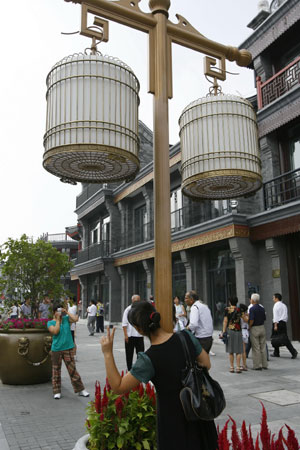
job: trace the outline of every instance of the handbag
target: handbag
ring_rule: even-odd
[[[277,347],[284,346],[286,345],[287,337],[285,334],[273,334],[271,337],[271,344],[273,347]]]
[[[207,368],[199,367],[196,360],[193,361],[188,347],[186,339],[191,339],[187,336],[185,331],[177,333],[181,341],[185,353],[186,365],[182,375],[182,381],[183,387],[179,394],[185,417],[187,421],[196,421],[201,420],[210,421],[219,416],[224,409],[226,405],[225,397],[222,389],[218,382],[213,379],[209,374]]]
[[[224,334],[223,332],[221,336],[220,334],[219,337],[223,342],[225,345],[227,344],[229,339],[228,334],[225,330]]]

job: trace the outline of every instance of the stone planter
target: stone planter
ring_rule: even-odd
[[[89,434],[86,434],[77,441],[73,450],[87,450],[87,446],[86,446],[88,442],[89,436]]]
[[[20,385],[35,384],[47,382],[51,379],[52,365],[49,353],[51,349],[51,345],[52,339],[47,329],[43,330],[39,329],[11,329],[8,331],[0,330],[0,378],[4,384]]]

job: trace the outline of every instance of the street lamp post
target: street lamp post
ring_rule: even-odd
[[[168,99],[172,98],[172,81],[171,50],[172,42],[210,56],[207,60],[206,74],[224,80],[225,76],[225,58],[231,61],[236,61],[239,66],[247,66],[251,61],[251,54],[247,51],[217,43],[206,38],[193,28],[187,20],[177,14],[179,22],[175,24],[168,20],[168,11],[170,7],[170,0],[149,0],[149,6],[151,13],[143,13],[138,6],[139,0],[121,0],[112,2],[107,0],[64,0],[68,2],[78,3],[82,5],[82,23],[81,34],[95,38],[95,31],[89,30],[87,26],[87,13],[95,14],[94,25],[102,27],[101,40],[108,41],[108,30],[106,18],[149,34],[149,92],[154,95],[153,113],[154,117],[154,221],[155,225],[154,234],[155,255],[154,259],[155,275],[155,297],[156,305],[162,316],[162,326],[169,331],[173,330],[172,317],[172,270],[171,247],[170,205],[169,145],[168,108]],[[219,70],[213,70],[217,59],[219,63]]]

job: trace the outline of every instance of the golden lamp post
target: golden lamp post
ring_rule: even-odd
[[[138,6],[139,0],[121,0],[117,1],[99,0],[64,0],[70,2],[82,4],[81,34],[93,38],[94,47],[97,39],[106,42],[108,38],[108,19],[149,34],[149,92],[153,94],[154,103],[153,107],[154,127],[154,237],[155,297],[156,305],[162,316],[162,326],[169,331],[173,330],[172,317],[172,272],[171,239],[170,196],[169,154],[168,99],[172,99],[172,43],[178,44],[206,55],[205,74],[216,79],[225,80],[225,60],[234,61],[240,66],[247,66],[251,61],[251,54],[247,51],[228,46],[209,40],[201,34],[182,16],[177,15],[178,23],[174,24],[168,18],[168,11],[170,7],[170,0],[149,0],[149,6],[151,13],[143,13]],[[215,198],[222,198],[221,191],[227,189],[223,181],[221,185],[215,186]],[[87,14],[94,14],[94,26],[101,30],[96,32],[94,27],[87,27]],[[100,169],[100,165],[87,164],[81,165],[85,170]],[[250,171],[244,171],[241,176],[244,182],[253,181],[248,175]],[[113,155],[109,159],[122,161],[123,156]],[[44,160],[44,167],[56,174],[54,168],[47,168],[48,160]],[[198,183],[193,175],[192,187]],[[69,179],[77,179],[74,173]],[[260,181],[255,186],[256,191],[260,185]],[[220,67],[214,67],[218,61]],[[243,189],[237,195],[243,195]],[[233,175],[232,169],[228,174]],[[82,181],[79,176],[77,180]]]

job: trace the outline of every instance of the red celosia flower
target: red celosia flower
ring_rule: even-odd
[[[100,382],[97,380],[95,384],[95,396],[99,394],[101,395],[101,391]]]
[[[263,446],[262,449],[265,450],[270,450],[271,433],[268,428],[267,421],[267,416],[265,408],[262,402],[260,402],[262,406],[263,411],[262,412],[261,429],[260,434],[262,445]]]
[[[101,411],[101,392],[99,395],[98,393],[95,397],[95,409],[97,413],[100,413]]]
[[[106,378],[106,387],[108,392],[110,392],[111,391],[111,387],[109,383],[107,376]]]
[[[124,404],[123,406],[122,396],[119,396],[115,401],[116,411],[119,418],[121,418],[123,408]]]
[[[247,430],[246,426],[245,421],[244,419],[242,425],[241,429],[242,445],[242,450],[249,450],[249,439]]]
[[[287,440],[288,448],[294,450],[298,450],[299,448],[299,443],[295,435],[295,432],[286,424],[284,425],[288,428],[288,433]]]
[[[270,449],[272,450],[276,450],[275,442],[274,441],[274,436],[275,436],[273,433],[272,438],[270,446]]]
[[[285,450],[284,447],[283,442],[283,438],[282,427],[279,431],[277,440],[275,441],[274,446],[275,444],[275,449],[278,450]]]
[[[256,439],[255,446],[255,450],[260,450],[259,445],[259,436],[258,434]]]
[[[104,420],[104,416],[103,411],[100,415],[99,420],[102,421]]]
[[[103,391],[102,404],[102,409],[106,408],[108,403],[108,399],[107,395],[106,386],[105,386]]]
[[[255,450],[254,448],[253,437],[252,439],[251,425],[249,425],[249,450]]]
[[[90,428],[90,424],[89,420],[86,420],[87,427]]]
[[[139,397],[142,397],[144,394],[144,390],[143,385],[144,384],[140,383],[139,388]]]
[[[219,450],[229,450],[230,448],[230,444],[227,437],[227,431],[229,420],[230,419],[228,419],[223,428],[221,432],[218,436],[218,446]]]
[[[146,393],[148,396],[149,398],[152,391],[151,384],[148,382],[146,385],[146,390],[145,388]]]
[[[240,450],[242,449],[242,445],[237,431],[236,422],[231,418],[233,417],[229,416],[231,421],[232,421],[232,432],[231,436],[232,442],[232,449],[235,450]]]

